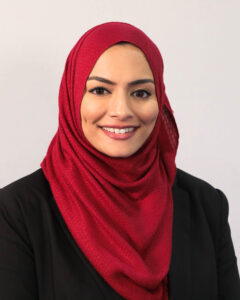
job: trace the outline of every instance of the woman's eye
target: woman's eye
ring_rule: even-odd
[[[134,94],[136,95],[136,97],[144,98],[148,98],[151,94],[151,93],[145,90],[138,90],[133,93]]]
[[[88,91],[91,93],[98,95],[104,95],[104,92],[107,92],[108,94],[108,92],[105,88],[101,87],[98,87],[94,88]]]

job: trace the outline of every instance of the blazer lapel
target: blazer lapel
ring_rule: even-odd
[[[172,252],[172,254],[168,276],[169,299],[172,300],[180,300],[178,299],[190,300],[191,284],[191,279],[190,274],[191,269],[190,262],[190,201],[188,193],[184,191],[184,190],[177,186],[177,181],[176,178],[172,187],[174,212],[173,223]]]

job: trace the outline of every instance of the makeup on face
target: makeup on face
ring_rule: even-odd
[[[104,51],[95,64],[87,80],[84,94],[81,105],[81,116],[82,128],[85,136],[92,145],[98,150],[112,157],[128,157],[137,151],[142,145],[151,133],[154,127],[158,114],[158,105],[152,71],[142,51],[138,48],[130,44],[126,45],[115,45]]]

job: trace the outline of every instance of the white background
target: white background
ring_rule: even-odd
[[[127,0],[115,1],[111,0],[65,1],[56,0],[28,1],[9,0],[0,2],[0,167],[0,183],[1,187],[36,170],[45,155],[49,144],[57,129],[58,115],[58,91],[63,70],[68,53],[83,33],[95,25],[109,21],[121,21],[130,23],[142,29],[158,46],[163,56],[165,67],[165,80],[167,95],[174,111],[180,134],[179,148],[176,161],[178,167],[207,181],[224,192],[228,199],[230,208],[229,219],[236,254],[239,259],[238,263],[240,267],[240,190],[240,146],[239,137],[240,121],[239,117],[240,109],[240,40],[240,2],[231,0],[209,0],[155,1]]]

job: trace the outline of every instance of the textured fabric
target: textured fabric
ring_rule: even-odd
[[[0,300],[120,300],[127,299],[121,297],[96,271],[76,244],[63,219],[54,199],[48,182],[45,177],[41,168],[19,179],[0,189]],[[168,279],[169,300],[240,300],[240,282],[236,256],[234,250],[228,218],[228,200],[223,193],[206,182],[178,168],[172,188],[174,213],[173,228],[172,255]]]
[[[48,180],[57,205],[68,228],[77,244],[89,261],[110,286],[126,299],[138,300],[147,299],[168,299],[167,280],[167,275],[170,265],[172,242],[173,205],[171,189],[176,173],[175,157],[177,151],[179,135],[172,111],[165,92],[163,77],[163,63],[160,52],[154,43],[139,29],[129,24],[120,22],[108,22],[97,26],[91,29],[84,34],[73,48],[68,56],[59,91],[59,124],[58,129],[50,144],[46,155],[41,164],[44,174]],[[126,158],[116,158],[110,157],[96,150],[87,140],[82,132],[80,113],[80,106],[86,80],[96,61],[103,51],[119,41],[127,41],[133,43],[143,51],[153,72],[159,108],[159,114],[154,128],[149,137],[137,152]]]

